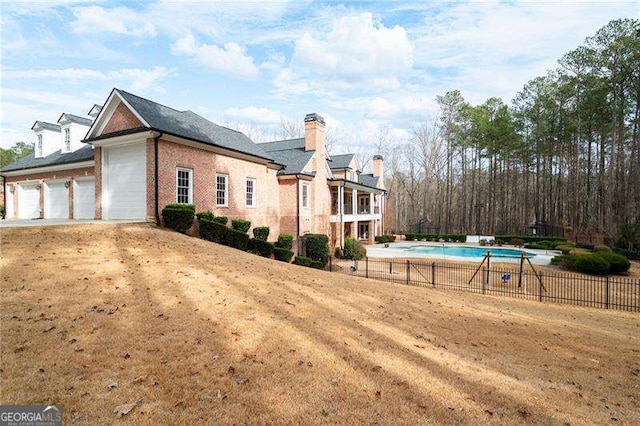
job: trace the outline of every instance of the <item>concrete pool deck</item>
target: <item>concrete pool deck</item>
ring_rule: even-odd
[[[412,241],[391,242],[387,248],[384,244],[378,244],[367,246],[367,256],[371,258],[423,258],[426,260],[447,260],[471,262],[481,262],[484,257],[470,257],[456,256],[434,253],[424,253],[408,251],[409,248],[424,247],[472,247],[477,248],[482,247],[478,244],[472,243],[443,243]],[[561,252],[556,250],[545,250],[521,249],[511,246],[495,247],[483,246],[488,250],[498,250],[502,248],[519,249],[536,256],[529,258],[534,265],[549,265],[553,257],[561,254]],[[491,262],[519,263],[521,258],[498,257],[494,257]]]

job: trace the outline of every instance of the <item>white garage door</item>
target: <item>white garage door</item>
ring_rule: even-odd
[[[44,217],[48,219],[64,219],[69,217],[69,189],[65,187],[65,181],[56,181],[54,182],[46,182],[45,187],[44,198],[45,202],[44,211]]]
[[[146,219],[146,156],[144,143],[120,147],[106,148],[102,150],[105,156],[104,181],[106,187],[103,191],[103,215],[105,219]]]
[[[24,219],[40,218],[40,191],[36,186],[36,184],[20,184],[18,187],[19,194],[18,203],[19,218]]]
[[[13,218],[15,210],[14,209],[14,193],[10,192],[10,188],[17,188],[14,186],[5,185],[5,190],[6,203],[5,210],[5,218],[8,219]]]
[[[94,219],[95,215],[95,178],[91,178],[89,179],[75,180],[74,185],[74,219]]]

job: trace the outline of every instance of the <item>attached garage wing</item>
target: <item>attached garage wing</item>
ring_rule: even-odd
[[[103,219],[137,219],[142,220],[146,219],[146,152],[144,142],[129,145],[103,148],[103,190],[102,194],[103,214]]]
[[[18,198],[18,211],[20,219],[32,219],[40,217],[40,190],[38,184],[19,184],[18,189],[19,193]]]
[[[69,190],[64,181],[54,181],[45,183],[44,200],[45,200],[44,213],[44,217],[48,219],[65,219],[69,217]]]
[[[94,219],[95,215],[95,178],[82,179],[76,179],[74,183],[74,219]]]

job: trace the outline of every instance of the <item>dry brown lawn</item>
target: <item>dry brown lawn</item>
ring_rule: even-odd
[[[621,422],[640,423],[640,314],[547,304],[384,283],[283,264],[148,225],[102,225],[64,227],[1,229],[0,374],[0,404],[62,404],[66,422],[100,424],[117,422],[174,424],[201,423],[402,423],[482,423],[581,424]],[[137,405],[118,421],[114,408],[130,402]]]

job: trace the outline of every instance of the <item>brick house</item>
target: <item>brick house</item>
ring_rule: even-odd
[[[195,205],[196,211],[211,210],[217,215],[250,220],[253,226],[270,226],[270,240],[283,233],[299,236],[309,233],[329,234],[332,246],[343,246],[345,234],[369,241],[383,232],[384,191],[382,175],[382,157],[374,157],[374,174],[364,175],[357,171],[352,156],[330,156],[325,147],[325,122],[318,114],[308,114],[305,119],[305,134],[303,138],[257,144],[240,132],[215,124],[190,111],[179,111],[115,88],[102,107],[94,106],[90,112],[91,120],[64,113],[57,125],[37,121],[33,128],[38,139],[35,153],[4,168],[0,173],[4,177],[7,196],[7,218],[45,218],[54,217],[139,220],[159,222],[162,208],[169,203],[186,203]],[[87,194],[87,186],[94,190]]]

